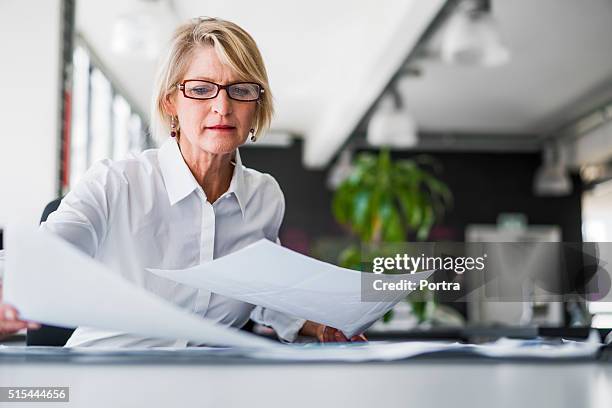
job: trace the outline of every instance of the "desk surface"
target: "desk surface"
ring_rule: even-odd
[[[612,407],[612,364],[608,362],[579,361],[575,362],[506,362],[478,359],[437,358],[433,359],[414,359],[396,363],[356,364],[244,364],[234,361],[230,364],[208,363],[134,362],[129,364],[93,363],[4,359],[0,364],[0,386],[70,386],[70,407],[117,407],[156,406],[245,407],[382,407],[512,407],[572,407]],[[28,406],[20,402],[19,407]]]

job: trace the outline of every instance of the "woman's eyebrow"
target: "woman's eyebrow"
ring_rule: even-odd
[[[203,80],[211,82],[216,82],[215,80],[209,77],[203,76],[194,76],[190,78],[192,79]]]
[[[195,75],[197,76],[192,76],[187,79],[191,79],[202,80],[219,84],[224,85],[221,82],[209,77],[205,76],[199,76]],[[235,78],[225,83],[230,84],[239,82],[243,82],[243,81],[237,78]]]

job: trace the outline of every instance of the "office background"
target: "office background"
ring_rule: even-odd
[[[612,194],[608,183],[612,153],[612,54],[608,46],[612,33],[612,5],[608,0],[470,1],[388,1],[383,9],[372,2],[317,2],[307,5],[265,4],[237,1],[221,5],[215,2],[180,0],[94,2],[90,0],[8,1],[0,6],[3,94],[0,111],[4,134],[0,141],[0,172],[3,186],[0,204],[0,227],[18,218],[34,225],[48,202],[66,193],[92,163],[104,157],[118,158],[156,145],[148,133],[148,104],[156,58],[174,26],[191,16],[212,15],[235,21],[254,34],[266,59],[278,110],[270,131],[258,144],[241,149],[245,165],[274,174],[285,192],[288,212],[280,235],[285,246],[331,262],[343,246],[356,240],[333,218],[331,176],[340,166],[343,152],[353,158],[360,152],[377,152],[383,144],[391,147],[393,159],[430,155],[439,163],[438,179],[447,184],[454,197],[453,205],[431,230],[428,240],[464,241],[469,225],[496,225],[503,215],[516,216],[528,225],[558,226],[561,241],[612,240]],[[494,32],[487,39],[496,43],[485,57],[461,61],[451,53],[461,45],[448,39],[461,37],[457,15],[474,16],[480,13],[494,18]],[[551,169],[557,176],[554,195],[537,190],[538,174]],[[403,130],[394,134],[371,127],[375,117]],[[325,5],[325,16],[317,11]]]

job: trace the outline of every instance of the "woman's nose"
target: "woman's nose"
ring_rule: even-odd
[[[227,89],[222,89],[216,97],[212,101],[212,107],[215,112],[223,116],[227,115],[232,113],[232,102],[227,93]]]

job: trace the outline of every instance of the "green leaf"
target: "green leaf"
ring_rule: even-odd
[[[352,226],[359,232],[361,237],[367,239],[369,231],[371,230],[371,213],[373,192],[368,190],[361,190],[354,196],[352,206],[353,210],[352,217]]]
[[[385,313],[382,319],[383,322],[385,323],[389,323],[392,319],[394,315],[394,313],[393,309],[391,309]]]
[[[430,205],[424,206],[424,215],[423,220],[421,225],[417,231],[417,239],[420,241],[425,241],[428,237],[430,231],[435,219],[434,216],[433,209]]]
[[[338,259],[339,265],[342,267],[357,270],[361,270],[361,256],[359,248],[356,246],[350,246],[341,252]]]
[[[434,177],[431,174],[424,172],[423,179],[427,187],[433,194],[441,197],[445,203],[445,204],[450,205],[452,202],[452,194],[450,190],[447,185]]]
[[[421,222],[422,216],[422,209],[418,203],[418,198],[415,194],[407,192],[397,192],[396,197],[397,197],[401,207],[403,215],[407,223],[412,229],[416,230],[419,226]]]
[[[352,204],[353,198],[355,193],[353,189],[347,184],[341,184],[336,192],[333,197],[332,202],[332,211],[335,218],[339,223],[344,224],[348,224],[352,216],[353,209]]]

